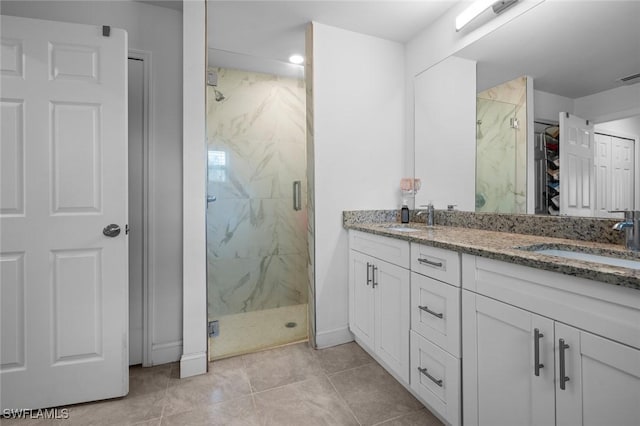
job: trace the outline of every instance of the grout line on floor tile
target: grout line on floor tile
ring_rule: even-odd
[[[252,391],[252,395],[255,394],[259,394],[277,389],[279,389],[290,385],[302,383],[320,377],[319,375],[315,376],[312,376],[305,379],[300,380],[291,382],[286,384],[259,391],[253,391],[253,386],[251,386]]]
[[[340,371],[329,373],[324,373],[329,377],[339,374],[343,373],[357,369],[372,365],[372,364],[376,364],[381,365],[374,360],[371,361],[364,364],[349,368]]]
[[[337,389],[331,379],[326,373],[325,376],[338,396],[338,397],[344,404],[352,415],[353,417],[356,421],[358,425],[362,426],[362,424],[359,419],[355,414],[346,400]]]

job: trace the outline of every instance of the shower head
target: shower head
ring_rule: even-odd
[[[225,98],[225,97],[221,92],[214,88],[214,90],[215,98],[216,102],[220,102],[224,100]]]

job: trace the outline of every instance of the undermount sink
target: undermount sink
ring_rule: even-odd
[[[581,247],[567,246],[532,246],[530,247],[518,247],[521,249],[545,255],[560,257],[564,258],[597,263],[620,267],[640,270],[640,257],[625,253],[626,252],[617,253],[612,250],[602,250],[602,253],[596,253],[590,252],[598,250],[589,248],[583,249]]]
[[[392,231],[402,232],[406,232],[408,233],[415,232],[419,232],[420,230],[415,228],[411,228],[411,227],[396,225],[398,226],[390,226],[385,228]]]

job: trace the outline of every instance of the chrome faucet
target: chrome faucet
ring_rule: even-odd
[[[427,226],[431,227],[434,226],[434,207],[432,203],[427,204],[429,205],[420,205],[420,207],[426,207],[427,218],[425,222]],[[423,211],[419,211],[421,212],[416,213],[416,217],[420,216],[426,212]]]
[[[610,211],[610,213],[624,213],[624,220],[615,224],[613,227],[614,230],[625,232],[625,242],[627,250],[640,251],[640,211],[622,210],[624,211]]]

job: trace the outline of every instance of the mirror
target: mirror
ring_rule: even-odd
[[[458,210],[482,211],[477,194],[488,196],[487,191],[501,192],[492,186],[491,179],[476,179],[476,173],[469,173],[469,154],[479,161],[482,155],[494,157],[493,165],[506,169],[484,174],[511,188],[511,193],[486,211],[549,213],[549,205],[536,205],[536,165],[541,169],[541,162],[535,163],[535,134],[560,121],[560,112],[569,112],[572,116],[589,120],[590,132],[596,135],[590,174],[582,177],[595,183],[593,194],[581,187],[575,187],[586,194],[590,213],[595,216],[611,216],[606,212],[624,205],[640,210],[640,77],[624,82],[620,78],[640,74],[640,1],[589,1],[571,2],[547,1],[456,53],[455,58],[476,61],[476,90],[472,100],[467,93],[457,106],[442,104],[434,113],[446,116],[446,106],[460,112],[456,128],[473,129],[473,136],[457,141],[448,149],[445,141],[439,139],[437,143],[425,136],[430,131],[422,128],[425,118],[419,102],[421,97],[429,97],[419,91],[428,84],[420,81],[426,79],[451,58],[415,76],[416,98],[415,175],[423,179],[423,190],[416,197],[416,207],[433,199],[437,208],[445,208],[447,204],[458,204]],[[477,125],[479,116],[466,113],[470,104],[481,114],[491,102],[495,103],[500,111],[492,120],[509,123],[513,117],[521,129],[526,129],[525,148],[514,142],[512,150],[501,157],[476,144],[476,137],[484,137],[497,129],[488,125],[492,118],[482,119],[482,128]],[[524,76],[530,77],[526,103],[530,110],[524,122],[512,113],[511,106],[500,104],[478,95],[496,86],[516,80]],[[435,149],[445,162],[450,161],[447,178],[435,173],[434,160],[428,154]],[[612,189],[611,182],[626,174],[631,187],[624,190],[631,195],[625,199]],[[626,156],[629,164],[622,170],[612,157],[614,147]],[[430,192],[429,182],[438,182],[449,189],[446,194]],[[618,139],[610,140],[611,135],[631,142],[621,148]],[[565,209],[565,214],[574,215],[586,213]],[[543,198],[548,203],[553,203],[550,195]],[[448,180],[455,180],[457,185],[448,185]],[[439,116],[432,116],[428,120],[438,121]],[[560,174],[570,173],[566,166]],[[474,188],[475,194],[469,194],[468,188]],[[462,157],[462,162],[454,161],[457,157]]]

